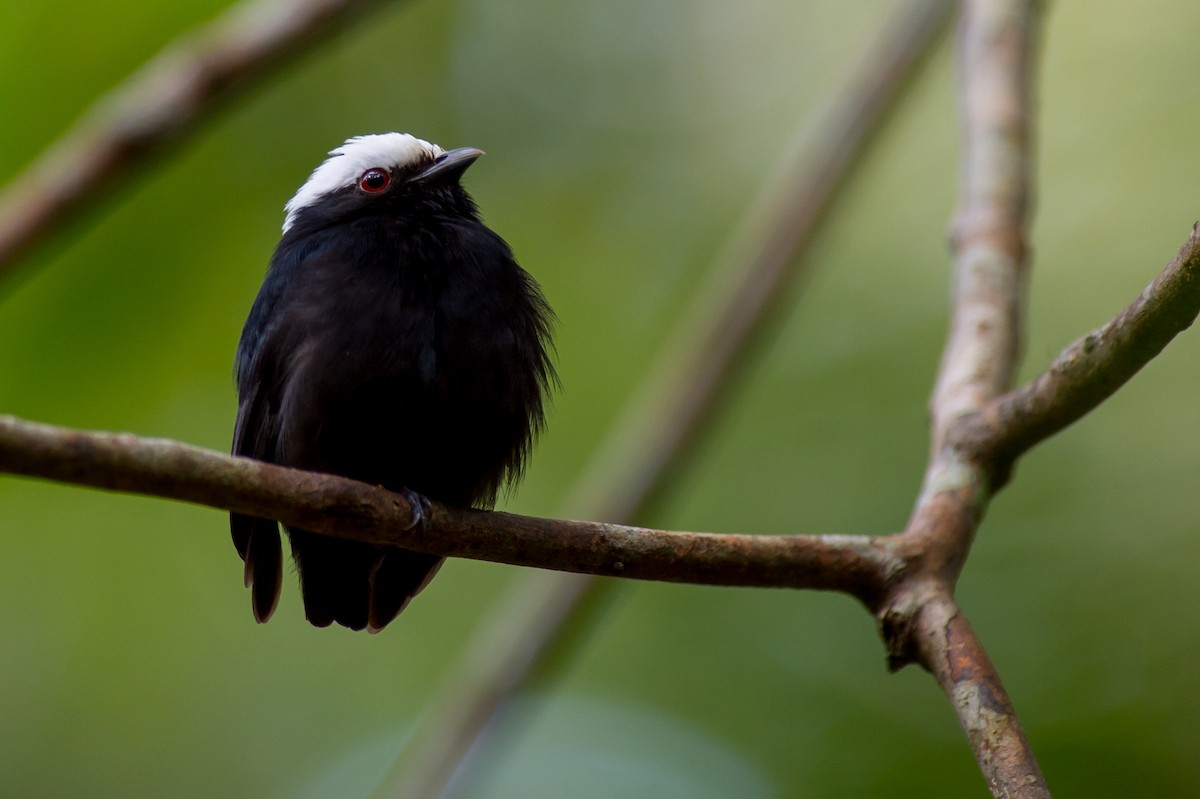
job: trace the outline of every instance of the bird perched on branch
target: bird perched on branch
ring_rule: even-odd
[[[332,152],[287,204],[283,233],[242,333],[235,360],[239,403],[233,453],[306,470],[337,474],[456,506],[491,507],[501,486],[517,480],[543,419],[544,404],[555,375],[549,356],[552,315],[535,281],[517,264],[507,243],[482,223],[476,205],[460,184],[461,175],[483,152],[472,147],[448,151],[405,133],[353,137]],[[384,628],[427,583],[443,562],[439,556],[339,539],[287,528],[309,622],[321,627],[335,622],[355,630]],[[277,522],[235,513],[231,515],[232,537],[244,564],[255,619],[265,623],[277,606],[282,580],[281,547]]]

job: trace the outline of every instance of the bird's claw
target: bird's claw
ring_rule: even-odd
[[[398,492],[404,497],[411,509],[412,519],[406,530],[420,529],[425,527],[431,515],[432,509],[431,501],[427,497],[407,488],[403,488]]]

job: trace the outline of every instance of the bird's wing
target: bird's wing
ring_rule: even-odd
[[[263,341],[254,342],[253,351],[243,352],[247,344],[244,340],[238,355],[239,404],[233,444],[233,454],[268,461],[273,460],[277,423],[277,404],[272,397],[275,381],[269,364],[258,363],[269,350]],[[277,521],[231,512],[230,523],[233,542],[244,562],[244,583],[252,592],[252,606],[255,619],[262,624],[274,613],[280,596],[282,581],[282,550]]]

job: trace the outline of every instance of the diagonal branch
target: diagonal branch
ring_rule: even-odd
[[[796,301],[789,288],[799,282],[811,264],[803,258],[833,206],[942,33],[954,5],[950,0],[912,0],[901,5],[865,53],[813,141],[796,136],[727,245],[710,266],[704,286],[603,444],[591,460],[565,505],[574,514],[629,522],[647,518],[666,496],[731,396],[754,348],[767,338],[779,312]],[[521,692],[550,659],[560,663],[565,652],[587,636],[582,627],[596,619],[593,611],[616,585],[582,575],[519,575],[518,582],[482,624],[467,654],[452,670],[424,714],[421,725],[373,794],[378,799],[419,799],[443,795],[448,782],[485,749],[484,732],[494,735],[507,700]],[[482,665],[472,656],[481,650],[490,653]]]
[[[954,3],[949,0],[913,0],[900,5],[865,51],[814,136],[806,123],[786,149],[728,241],[709,267],[703,287],[667,341],[644,383],[627,404],[613,432],[590,463],[567,507],[602,508],[604,518],[632,519],[658,506],[737,386],[754,350],[768,339],[777,318],[797,301],[793,290],[811,270],[804,258],[847,186],[947,26]]]
[[[23,255],[131,176],[135,169],[180,140],[232,98],[340,29],[343,23],[381,4],[381,0],[243,0],[212,22],[170,44],[119,87],[97,101],[78,122],[0,193],[0,278]]]
[[[1039,377],[1029,384],[993,400],[955,429],[954,443],[975,456],[999,462],[1002,468],[1036,444],[1076,421],[1114,393],[1163,350],[1174,337],[1192,325],[1200,311],[1200,221],[1176,256],[1142,294],[1102,328],[1091,332],[1069,345]]]

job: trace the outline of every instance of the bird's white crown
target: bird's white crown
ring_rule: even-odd
[[[314,204],[323,197],[340,189],[355,185],[364,171],[373,167],[388,168],[399,168],[412,164],[435,159],[445,153],[441,147],[406,133],[391,132],[353,137],[329,153],[329,157],[315,169],[308,179],[285,206],[286,215],[282,231],[286,233],[301,210]]]

